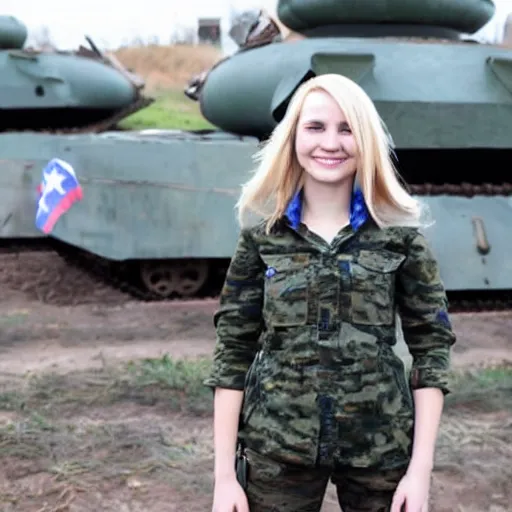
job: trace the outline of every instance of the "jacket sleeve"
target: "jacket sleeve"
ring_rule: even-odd
[[[264,264],[260,257],[255,243],[250,233],[246,230],[242,230],[240,234],[234,254],[231,260],[220,296],[219,308],[214,315],[214,324],[216,331],[216,344],[213,355],[213,362],[211,372],[204,384],[212,388],[218,387],[243,390],[246,373],[258,350],[258,343],[263,323],[262,310],[264,279]]]
[[[438,264],[425,237],[415,229],[412,238],[409,243],[407,256],[400,269],[397,281],[397,300],[404,338],[413,359],[411,373],[411,389],[415,389],[431,387],[440,388],[445,395],[449,393],[448,384],[450,365],[450,350],[456,339],[450,323],[446,293],[440,275]]]

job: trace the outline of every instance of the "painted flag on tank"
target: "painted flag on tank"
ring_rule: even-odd
[[[58,220],[64,213],[70,209],[73,204],[83,198],[83,192],[77,178],[74,170],[70,164],[60,159],[56,158],[51,160],[43,170],[43,176],[42,181],[38,188],[39,196],[35,223],[37,228],[46,234],[50,233]]]

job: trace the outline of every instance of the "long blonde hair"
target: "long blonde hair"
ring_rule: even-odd
[[[422,205],[410,195],[400,183],[399,176],[391,160],[392,142],[387,130],[372,101],[361,87],[351,80],[338,74],[326,74],[312,78],[301,85],[293,95],[284,118],[275,128],[268,140],[254,156],[257,166],[248,182],[243,185],[241,195],[236,205],[240,224],[244,225],[245,216],[249,211],[263,217],[266,221],[267,233],[285,212],[289,202],[302,185],[303,171],[295,156],[294,143],[297,124],[305,98],[311,91],[322,90],[328,93],[338,104],[345,115],[356,141],[360,156],[360,165],[356,174],[356,178],[363,194],[369,213],[379,227],[398,225],[421,226]]]

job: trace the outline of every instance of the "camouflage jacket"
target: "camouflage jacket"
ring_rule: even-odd
[[[208,386],[245,390],[240,435],[250,447],[279,461],[313,466],[319,464],[358,467],[392,468],[408,464],[412,444],[414,409],[411,388],[436,387],[447,393],[450,348],[455,340],[448,317],[446,297],[436,261],[423,235],[414,228],[397,227],[380,229],[371,220],[356,230],[347,225],[329,245],[302,224],[295,230],[282,221],[268,236],[261,225],[242,231],[221,293],[220,306],[214,317],[217,335],[211,374],[205,382]],[[396,311],[400,314],[405,339],[414,360],[408,381],[402,362],[391,348],[396,342]]]

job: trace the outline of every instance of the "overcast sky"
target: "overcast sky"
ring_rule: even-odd
[[[137,37],[145,39],[155,36],[159,37],[162,43],[167,43],[174,27],[179,26],[197,27],[197,17],[222,17],[224,34],[229,28],[229,15],[231,7],[237,10],[262,7],[275,14],[277,0],[108,0],[0,0],[0,14],[15,15],[27,25],[29,32],[43,26],[47,26],[56,44],[63,49],[73,48],[84,42],[84,34],[91,35],[98,45],[105,48],[117,47]],[[498,7],[512,12],[512,0],[494,0]],[[222,39],[228,46],[227,51],[232,50],[227,36]]]
[[[169,41],[169,36],[175,26],[184,26],[197,27],[197,17],[221,17],[223,21],[223,30],[228,31],[230,7],[239,10],[263,7],[274,13],[277,0],[109,0],[0,0],[0,14],[15,16],[25,23],[30,30],[43,25],[47,25],[55,41],[60,47],[71,48],[83,43],[83,37],[86,32],[102,46],[116,47],[137,37],[146,38],[157,36],[165,43]]]

